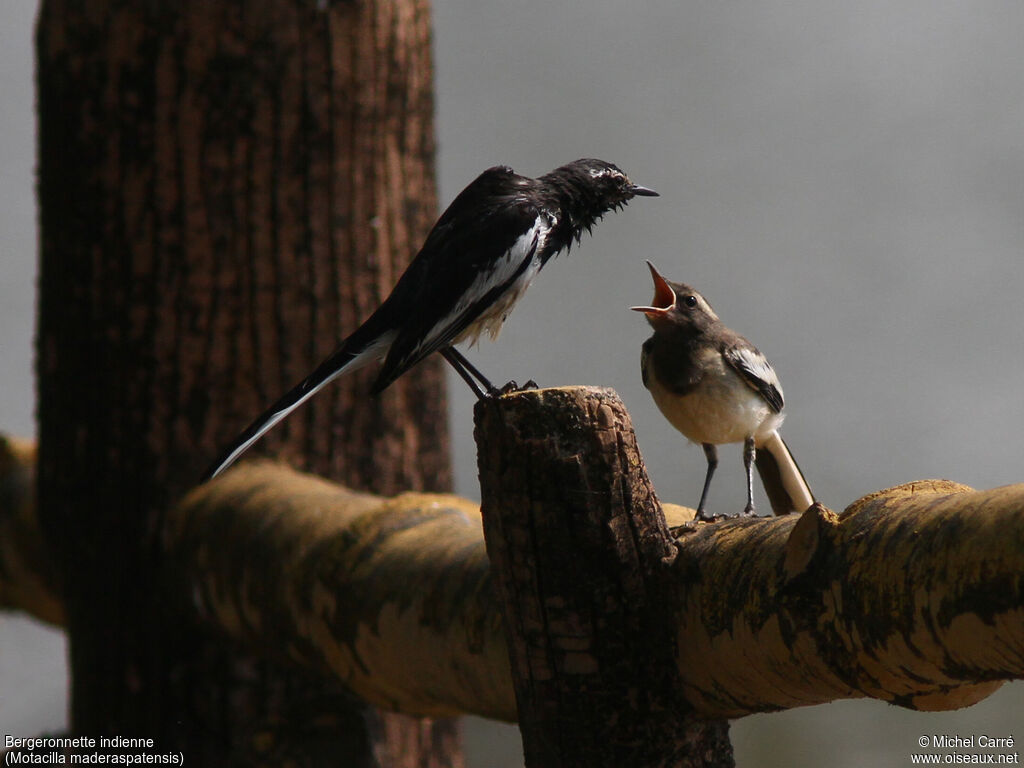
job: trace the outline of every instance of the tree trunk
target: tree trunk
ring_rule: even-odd
[[[161,512],[188,489],[225,441],[318,362],[379,303],[417,248],[436,215],[429,7],[424,0],[325,4],[288,0],[149,2],[43,0],[37,31],[41,255],[38,347],[40,515],[62,565],[72,668],[72,727],[77,734],[153,737],[161,751],[180,749],[193,764],[316,764],[318,751],[348,765],[458,765],[451,722],[425,723],[353,708],[342,689],[317,684],[239,654],[217,651],[194,626],[182,626],[166,614],[161,594]],[[358,487],[386,494],[409,488],[444,491],[450,484],[443,382],[439,363],[428,361],[376,399],[367,397],[369,371],[331,386],[256,448]]]

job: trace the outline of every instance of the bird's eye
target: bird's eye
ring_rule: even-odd
[[[683,303],[687,308],[692,308],[696,307],[698,303],[697,298],[693,295],[687,295],[682,298]]]

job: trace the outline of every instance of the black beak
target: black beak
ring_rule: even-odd
[[[633,185],[629,188],[631,193],[636,196],[653,196],[651,197],[661,196],[656,191],[639,185]]]

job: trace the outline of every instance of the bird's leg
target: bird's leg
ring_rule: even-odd
[[[466,357],[453,347],[448,347],[441,353],[471,387],[481,400],[485,395],[493,397],[529,389],[537,389],[538,385],[532,380],[527,381],[525,385],[521,386],[515,381],[511,381],[499,389],[494,386],[477,368],[470,363]],[[480,390],[470,375],[483,385],[484,391]]]
[[[713,444],[707,443],[702,444],[707,461],[707,471],[701,497],[697,510],[697,518],[700,520],[709,520],[713,518],[705,516],[705,505],[712,477],[717,467],[718,463],[717,449]]]
[[[753,477],[752,470],[756,456],[756,450],[753,436],[745,438],[743,450],[743,460],[746,473],[747,485],[747,502],[743,514],[747,516],[751,516],[755,515],[755,508],[753,498]]]
[[[481,400],[488,396],[495,396],[500,393],[482,373],[471,364],[462,354],[452,347],[447,347],[440,350],[441,355],[455,370]],[[477,385],[477,380],[483,385],[484,391]]]

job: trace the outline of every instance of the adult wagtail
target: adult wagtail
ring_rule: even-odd
[[[744,514],[754,515],[752,464],[756,464],[775,514],[802,511],[814,503],[813,494],[778,430],[783,420],[783,393],[777,374],[763,354],[747,340],[724,325],[701,294],[688,285],[666,281],[648,261],[655,288],[652,305],[631,308],[644,313],[655,333],[643,344],[641,367],[643,382],[670,423],[692,441],[702,445],[707,459],[707,471],[697,513],[704,520],[709,486],[718,462],[716,445],[742,441],[747,484],[747,501]]]
[[[422,247],[379,308],[305,379],[285,394],[238,436],[206,473],[204,481],[224,471],[260,437],[328,383],[379,358],[384,363],[370,392],[377,394],[430,353],[440,352],[479,397],[499,391],[453,347],[464,340],[474,344],[485,331],[495,339],[509,312],[547,261],[576,241],[610,210],[618,209],[635,196],[658,196],[654,191],[635,184],[614,164],[595,159],[579,159],[535,179],[516,174],[510,167],[498,166],[486,170],[458,195],[434,225]]]

